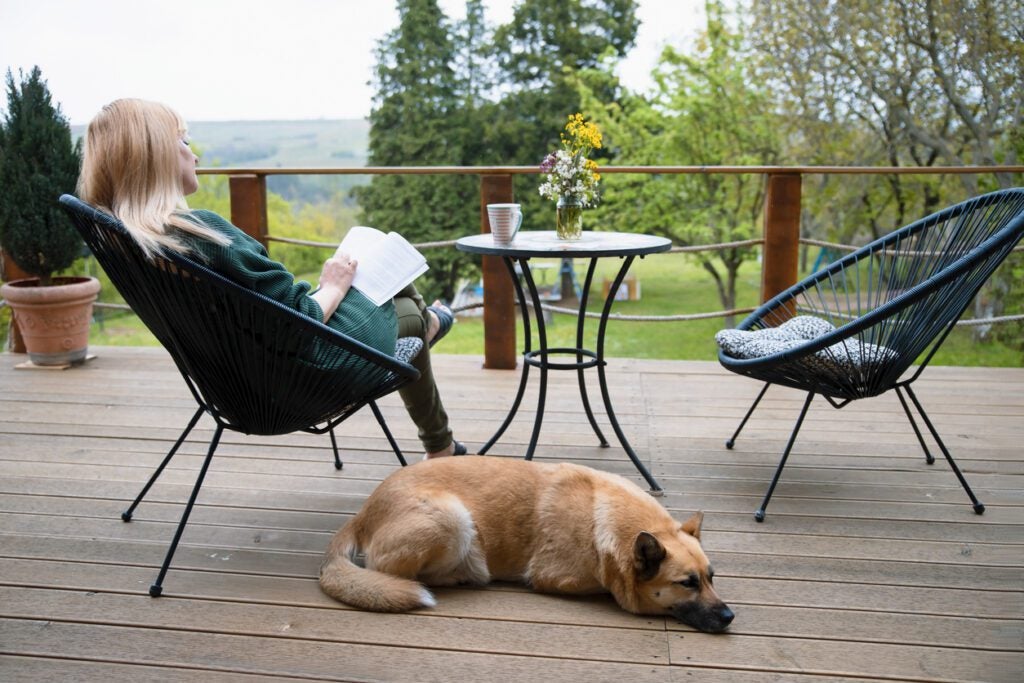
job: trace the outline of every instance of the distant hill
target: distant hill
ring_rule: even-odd
[[[280,167],[293,166],[362,166],[366,163],[369,123],[363,119],[329,120],[190,122],[190,137],[194,147],[201,153],[201,165],[234,167],[249,166]],[[76,138],[84,132],[84,126],[73,126],[72,133]]]
[[[190,123],[190,133],[193,144],[202,154],[204,164],[227,166],[270,166],[275,167],[298,166],[364,166],[366,161],[369,127],[367,120],[355,119],[335,120],[200,122]]]
[[[335,120],[229,121],[189,122],[190,141],[201,156],[201,166],[245,167],[365,167],[367,155],[369,124],[365,119],[340,119]],[[368,178],[361,176],[271,176],[268,181],[269,188],[291,200],[306,202],[323,201],[338,192],[346,192],[354,185],[366,183]],[[84,133],[85,126],[72,126],[72,134],[77,138]]]

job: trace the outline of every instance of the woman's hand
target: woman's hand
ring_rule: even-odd
[[[331,317],[349,290],[357,268],[358,262],[349,254],[338,249],[334,255],[325,261],[320,277],[319,288],[312,296],[322,308],[325,323]]]

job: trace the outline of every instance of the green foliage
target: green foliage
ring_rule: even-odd
[[[20,72],[20,83],[16,83],[12,72],[7,72],[7,112],[0,130],[0,149],[3,153],[0,168],[0,244],[19,266],[48,285],[54,272],[67,268],[81,252],[82,240],[56,201],[60,195],[74,192],[79,170],[81,146],[72,144],[70,128],[58,105],[52,103],[50,93],[38,67],[34,67],[27,78]]]
[[[1000,268],[1003,273],[1001,280],[1006,286],[1006,291],[1003,296],[1002,302],[1007,310],[1018,312],[1024,311],[1024,253],[1016,252],[1009,255]],[[995,339],[1018,352],[1021,366],[1024,366],[1024,321],[1012,321],[993,326],[993,335]]]

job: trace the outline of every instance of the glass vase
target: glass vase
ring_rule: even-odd
[[[582,234],[582,218],[584,209],[582,203],[578,200],[563,197],[558,200],[556,208],[556,231],[558,239],[571,241],[580,239]]]

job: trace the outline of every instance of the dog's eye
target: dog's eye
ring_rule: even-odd
[[[685,588],[690,589],[696,589],[699,585],[699,581],[697,577],[692,575],[684,579],[676,582]]]

